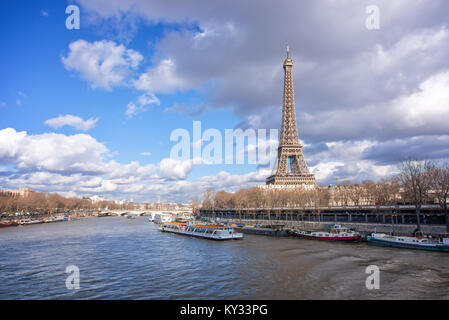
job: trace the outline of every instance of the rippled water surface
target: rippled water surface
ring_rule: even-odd
[[[275,238],[260,236],[246,235],[244,240],[218,242],[158,232],[157,227],[142,217],[132,220],[120,217],[105,217],[58,223],[0,229],[0,299],[361,299],[400,299],[449,299],[449,254],[445,253],[408,250],[370,246],[364,243],[354,244],[340,244],[290,238]],[[365,286],[365,267],[377,264],[381,271],[379,290],[368,290]],[[68,265],[77,265],[80,270],[80,290],[67,290],[65,283],[67,275],[65,271]]]

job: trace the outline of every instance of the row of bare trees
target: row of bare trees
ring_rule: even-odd
[[[87,198],[69,197],[67,198],[55,193],[40,192],[32,191],[24,195],[13,195],[8,192],[2,192],[0,189],[0,213],[7,212],[31,212],[46,213],[75,210],[91,210],[96,211],[105,209],[112,210],[132,210],[141,209],[171,210],[186,207],[186,205],[178,203],[164,204],[166,203],[147,203],[143,204],[137,203],[122,203],[118,204],[113,201],[106,200],[93,202]]]
[[[85,199],[73,197],[69,198],[64,197],[58,194],[54,194],[43,192],[34,192],[34,191],[25,196],[13,196],[6,194],[0,193],[0,213],[5,212],[36,212],[45,213],[69,210],[97,210],[102,208],[117,209],[121,209],[122,206],[110,201],[101,201],[93,204],[89,199]]]
[[[448,197],[449,193],[449,163],[435,163],[425,160],[408,159],[400,163],[400,174],[388,179],[382,179],[378,182],[368,181],[361,183],[351,183],[347,180],[333,187],[319,187],[312,189],[297,188],[291,189],[265,189],[261,188],[241,189],[235,193],[210,189],[205,192],[202,207],[214,210],[218,208],[235,208],[239,213],[244,208],[263,208],[268,209],[278,207],[290,208],[299,207],[313,207],[319,215],[319,208],[325,206],[343,206],[412,204],[416,207],[417,221],[417,227],[420,228],[420,219],[421,209],[424,204],[439,204],[445,214],[447,228],[449,233]]]

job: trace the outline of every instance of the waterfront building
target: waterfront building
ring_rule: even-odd
[[[30,195],[33,191],[31,188],[26,187],[24,188],[19,188],[18,190],[6,189],[0,189],[0,194],[7,196],[18,197],[16,196],[26,197]]]
[[[91,203],[95,204],[96,203],[100,202],[105,201],[105,198],[103,196],[95,195],[90,195],[92,196],[84,197],[87,199],[91,201]]]
[[[287,45],[287,56],[283,64],[284,72],[284,86],[283,103],[281,132],[278,150],[277,160],[272,173],[266,180],[266,184],[268,188],[286,188],[283,186],[290,186],[308,188],[314,188],[316,184],[314,175],[310,173],[302,151],[302,145],[299,140],[296,117],[294,97],[294,90],[292,70],[293,68],[293,61],[290,56],[289,48]]]

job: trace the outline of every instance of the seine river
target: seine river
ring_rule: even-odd
[[[66,222],[0,229],[0,299],[383,299],[449,299],[449,254],[378,247],[364,243],[354,244],[339,244],[289,238],[275,238],[245,234],[245,239],[225,242],[218,242],[159,232],[154,224],[149,223],[144,216],[133,220],[118,217],[104,217]],[[364,284],[368,275],[364,271],[368,265],[377,265],[380,269],[380,289],[368,290]],[[66,268],[69,264],[77,266],[80,271],[80,290],[70,290],[66,289]]]

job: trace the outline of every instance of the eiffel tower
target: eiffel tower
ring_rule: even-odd
[[[289,47],[287,44],[287,57],[284,62],[283,66],[284,70],[284,87],[283,104],[282,123],[280,139],[278,149],[278,155],[276,164],[271,175],[266,180],[266,185],[290,186],[294,186],[312,188],[316,186],[314,175],[310,173],[302,152],[302,146],[299,140],[297,126],[294,99],[294,90],[292,74],[293,61],[290,57]]]

